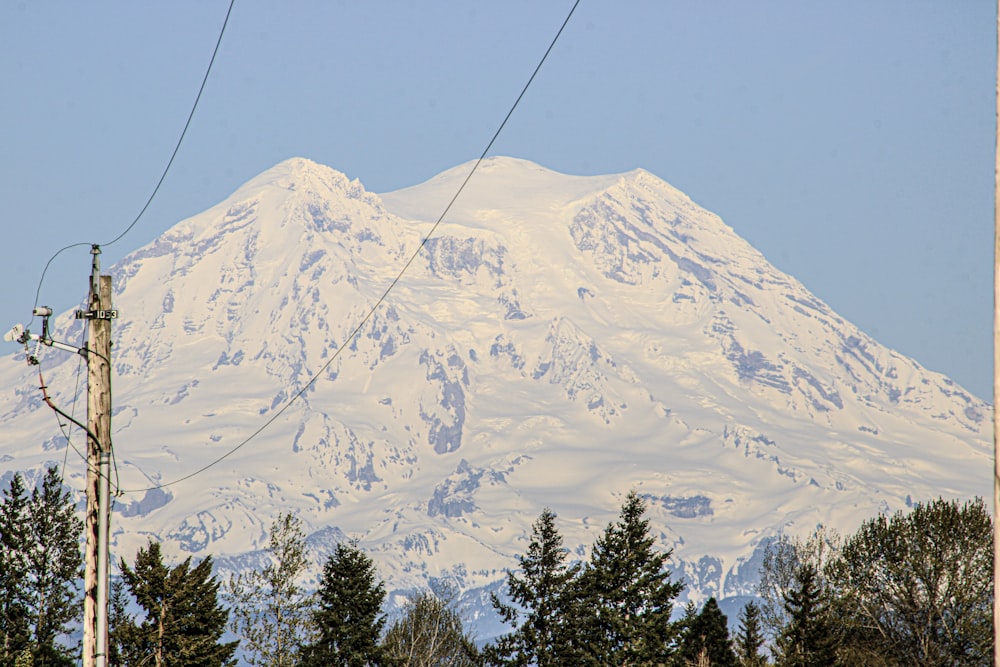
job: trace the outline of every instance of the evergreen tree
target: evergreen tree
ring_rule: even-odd
[[[312,641],[303,647],[301,664],[305,667],[325,667],[329,665],[340,665],[344,667],[366,667],[382,664],[381,632],[386,620],[380,611],[385,597],[384,583],[377,581],[376,569],[372,560],[362,552],[354,542],[338,544],[334,553],[326,560],[315,603],[310,615],[314,636]]]
[[[454,608],[449,599],[443,599],[428,591],[408,600],[401,618],[392,624],[383,641],[387,663],[395,667],[476,667],[481,664],[479,655],[473,640],[466,631],[460,615]]]
[[[579,565],[567,566],[565,562],[567,551],[555,526],[555,514],[546,508],[532,526],[532,535],[526,555],[518,557],[521,575],[511,570],[507,575],[508,597],[513,604],[504,604],[496,594],[492,594],[492,604],[504,622],[517,628],[512,632],[502,637],[485,651],[489,664],[504,665],[536,665],[540,667],[551,667],[574,663],[574,652],[569,643],[567,626],[569,615],[567,594],[570,585],[580,570]]]
[[[31,630],[31,658],[33,667],[53,667],[74,664],[74,650],[57,641],[70,634],[72,621],[81,621],[82,609],[80,602],[79,580],[82,576],[82,553],[80,547],[83,524],[75,514],[69,491],[62,491],[62,481],[56,467],[46,469],[41,485],[33,489],[27,509],[28,523],[28,539],[24,546],[28,571],[27,606]]]
[[[688,600],[684,607],[684,610],[681,618],[674,622],[674,630],[676,634],[678,645],[682,646],[684,641],[696,623],[699,613],[697,606],[693,600]],[[679,651],[672,663],[684,666],[685,660],[680,657]]]
[[[110,639],[121,667],[137,667],[144,664],[153,667],[221,667],[235,664],[233,657],[239,642],[220,643],[228,618],[228,612],[220,606],[218,599],[219,584],[211,574],[212,560],[210,555],[192,568],[190,556],[172,569],[163,563],[159,543],[152,542],[137,552],[134,571],[122,558],[121,563],[122,581],[145,614],[139,623],[122,615],[122,587],[114,591],[117,627],[112,628]]]
[[[777,641],[777,667],[832,667],[836,662],[836,644],[833,627],[828,614],[828,606],[824,598],[824,592],[820,586],[818,573],[813,565],[807,563],[799,566],[795,576],[795,585],[785,593],[785,607],[789,620]]]
[[[28,509],[28,498],[23,480],[19,474],[14,474],[0,504],[0,667],[13,667],[19,655],[29,649],[30,631],[28,612],[28,567],[26,546],[29,542]]]
[[[579,665],[598,665],[602,666],[664,664],[671,658],[677,628],[670,620],[674,600],[683,589],[683,584],[672,582],[666,564],[672,552],[658,552],[653,549],[655,541],[649,532],[649,521],[643,517],[646,508],[643,500],[633,490],[622,506],[618,521],[610,524],[594,545],[590,561],[578,579],[575,604],[570,620],[577,634],[574,645],[586,654],[577,661]]]
[[[898,512],[890,517],[883,515],[865,522],[856,534],[847,539],[831,574],[838,598],[838,620],[844,628],[855,665],[863,658],[878,665],[875,656],[881,656],[883,663],[920,667],[936,665],[990,665],[993,650],[992,615],[993,523],[981,499],[963,503],[940,499],[915,505],[909,512]]]
[[[114,667],[123,667],[130,664],[136,664],[137,659],[135,655],[124,656],[122,652],[123,648],[134,645],[133,637],[137,628],[129,609],[131,599],[125,583],[122,579],[116,579],[111,582],[108,621],[109,630],[108,653],[108,664]]]
[[[230,625],[234,634],[241,638],[246,660],[253,666],[292,667],[297,664],[299,649],[306,639],[309,600],[298,583],[308,564],[305,553],[305,542],[300,520],[289,513],[283,513],[271,526],[267,551],[271,562],[262,570],[253,570],[230,578],[226,587],[225,594],[231,610]]]
[[[765,550],[758,589],[763,605],[760,609],[764,628],[768,636],[775,641],[789,621],[785,604],[787,592],[795,587],[797,574],[801,566],[807,564],[814,568],[819,586],[825,590],[829,587],[826,581],[826,574],[839,554],[841,539],[837,533],[820,525],[805,539],[793,538],[783,535],[770,543]]]
[[[687,664],[695,664],[706,659],[714,667],[737,667],[738,663],[730,643],[727,618],[719,608],[716,600],[713,596],[707,601],[698,615],[686,621],[680,648],[680,658]]]
[[[760,654],[760,650],[765,643],[760,608],[751,600],[743,608],[740,615],[739,631],[734,641],[735,651],[740,667],[764,667],[768,664],[766,658]]]

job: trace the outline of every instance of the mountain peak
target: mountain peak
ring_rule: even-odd
[[[344,173],[306,158],[295,157],[284,160],[245,183],[229,199],[240,198],[249,193],[256,193],[263,189],[271,188],[296,192],[344,192],[351,193],[356,196],[365,190],[357,179],[349,179]]]
[[[421,184],[380,195],[386,208],[401,217],[423,220],[437,220],[464,182],[464,187],[444,219],[449,222],[470,223],[491,211],[504,212],[547,211],[559,206],[566,206],[599,192],[619,181],[622,175],[574,176],[558,173],[526,160],[507,157],[492,157],[483,160],[469,179],[477,161],[470,161],[447,170]]]
[[[224,238],[238,232],[255,236],[266,245],[287,248],[295,244],[300,237],[333,227],[344,230],[354,218],[382,217],[386,215],[379,198],[366,191],[358,179],[350,179],[340,171],[305,158],[291,158],[281,162],[246,182],[223,201],[201,214],[178,223],[148,246],[137,251],[122,261],[126,264],[147,257],[160,256],[175,247],[196,248],[200,252],[221,247]],[[270,223],[277,220],[282,222],[276,226]],[[294,232],[289,225],[300,229]]]
[[[720,219],[644,169],[606,176],[566,176],[520,159],[492,158],[483,162],[431,238],[421,241],[430,220],[437,220],[474,165],[468,162],[416,186],[378,196],[336,170],[297,157],[278,164],[208,211],[180,223],[112,268],[119,319],[114,322],[115,441],[122,487],[134,489],[183,478],[256,436],[197,480],[125,500],[115,520],[118,553],[128,556],[149,537],[165,542],[165,551],[236,556],[256,549],[277,511],[296,511],[314,533],[358,536],[395,589],[446,576],[462,590],[490,586],[510,567],[543,506],[559,514],[566,545],[582,559],[600,527],[614,516],[616,495],[634,488],[646,498],[663,547],[674,549],[678,570],[695,594],[752,595],[754,574],[743,571],[771,536],[821,523],[843,530],[880,511],[904,508],[911,498],[989,494],[989,407],[951,382],[865,336],[794,279],[779,271]],[[0,399],[4,438],[0,458],[23,470],[65,455],[26,371],[0,367],[0,383],[22,388]],[[46,381],[57,403],[73,401],[76,363],[46,350]],[[82,467],[68,477],[82,485]]]

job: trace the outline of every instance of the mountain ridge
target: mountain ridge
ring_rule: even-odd
[[[348,337],[390,285],[472,168],[468,162],[412,188],[377,195],[331,168],[295,157],[250,180],[219,205],[180,223],[115,266],[115,443],[122,488],[140,490],[171,482],[223,455],[271,417],[275,421],[240,450],[192,481],[127,495],[115,515],[114,547],[128,556],[148,537],[165,541],[165,553],[210,553],[235,567],[263,544],[276,511],[296,510],[314,535],[359,537],[395,589],[449,577],[464,591],[495,585],[524,545],[531,524],[545,505],[556,511],[571,552],[581,558],[630,487],[646,497],[661,546],[675,549],[677,568],[697,595],[750,595],[759,548],[780,531],[803,531],[821,521],[839,529],[926,497],[986,495],[989,418],[989,406],[950,381],[874,341],[776,268],[717,217],[642,169],[610,176],[569,177],[511,157],[485,159],[400,282],[353,339]],[[10,365],[0,369],[10,388],[0,403],[0,421],[23,444],[0,447],[12,469],[30,469],[66,453],[28,376]],[[42,365],[56,403],[71,403],[76,365],[47,351]],[[64,315],[56,321],[60,340],[79,340],[81,326]],[[79,464],[67,480],[82,488]]]

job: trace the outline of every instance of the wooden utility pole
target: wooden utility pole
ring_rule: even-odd
[[[83,667],[104,667],[107,663],[108,624],[108,574],[109,568],[108,545],[110,504],[109,499],[109,465],[111,450],[110,428],[111,424],[110,362],[111,348],[111,320],[116,314],[111,305],[112,279],[107,275],[100,275],[100,248],[96,244],[92,247],[93,263],[89,289],[88,311],[79,311],[76,317],[88,319],[88,347],[86,353],[88,369],[88,427],[89,431],[87,453],[85,587],[83,640]]]
[[[993,601],[993,625],[994,665],[1000,665],[1000,589],[1000,521],[1000,425],[998,421],[997,404],[1000,399],[1000,376],[997,371],[1000,367],[1000,0],[997,1],[997,86],[995,94],[996,109],[995,124],[995,172],[994,195],[994,307],[993,334],[994,339],[993,400],[994,444],[994,526],[993,579],[994,584]]]

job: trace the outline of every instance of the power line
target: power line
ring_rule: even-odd
[[[235,1],[230,0],[229,6],[214,47],[213,52],[203,77],[197,94],[182,130],[169,159],[150,195],[141,209],[132,221],[123,231],[110,241],[101,245],[108,246],[117,242],[132,230],[145,213],[158,193],[177,155],[188,130],[203,93],[218,53]],[[34,307],[38,306],[40,292],[47,272],[51,264],[62,252],[80,246],[93,244],[80,242],[67,245],[57,251],[47,262],[42,272],[36,291]]]
[[[331,357],[305,385],[301,388],[274,414],[244,440],[208,464],[190,473],[172,481],[141,489],[121,490],[122,494],[137,493],[168,487],[190,479],[208,470],[224,460],[248,444],[280,417],[286,410],[306,392],[339,357],[341,353],[359,333],[386,299],[433,235],[473,175],[492,147],[548,57],[579,4],[580,0],[575,1],[569,12],[523,88],[483,151],[445,208],[420,243],[376,302]]]
[[[145,204],[128,227],[112,240],[101,245],[106,247],[115,243],[130,232],[144,214],[157,194],[167,175],[178,153],[192,120],[212,69],[234,5],[236,0],[231,0],[218,36],[212,55],[192,107],[173,151],[157,183]]]
[[[61,431],[66,439],[67,445],[64,455],[63,465],[60,472],[60,477],[63,482],[65,478],[65,470],[68,460],[68,453],[71,447],[79,454],[81,454],[72,442],[70,433],[58,419],[58,414],[53,411],[55,415]],[[73,401],[70,414],[75,417],[76,406],[79,394],[81,372],[84,361],[82,355],[78,361],[76,376],[76,383],[73,395]],[[82,334],[80,347],[82,348],[85,343],[86,332],[84,330]],[[41,385],[44,385],[44,379],[40,378]],[[41,377],[41,370],[39,367],[39,373]],[[86,461],[86,456],[81,457]]]
[[[60,483],[65,484],[65,470],[67,466],[69,449],[72,449],[83,461],[89,472],[95,472],[100,476],[106,476],[91,467],[86,455],[73,443],[71,433],[67,425],[60,418],[64,419],[85,432],[87,436],[87,441],[96,441],[96,437],[87,426],[75,418],[75,412],[79,394],[80,377],[84,359],[81,357],[77,366],[76,383],[74,390],[71,411],[67,413],[56,405],[48,394],[48,387],[45,381],[40,361],[36,360],[35,364],[38,368],[39,389],[43,397],[43,401],[52,411],[58,427],[65,439],[67,444],[62,465],[59,469]],[[87,350],[86,331],[83,331],[79,349],[104,360],[110,365],[110,360],[104,355],[94,350]],[[114,485],[116,493],[120,493],[120,484],[116,462],[114,463],[115,480]],[[115,456],[109,435],[109,445],[113,461]],[[107,478],[110,485],[111,480]]]
[[[48,394],[46,385],[40,368],[38,375],[44,403],[57,415],[64,418],[85,432],[90,440],[97,440],[96,436],[83,424],[73,416],[67,413],[54,404]],[[74,450],[86,461],[86,456],[73,445]],[[71,444],[67,435],[67,445]]]
[[[40,294],[45,277],[53,261],[62,253],[67,250],[77,247],[90,245],[92,244],[81,242],[65,245],[49,258],[44,267],[39,280],[37,287],[33,306],[33,310],[38,308]]]
[[[113,239],[103,245],[107,246],[116,243],[132,230],[148,209],[158,192],[171,168],[193,119],[214,64],[236,0],[230,0],[228,8],[210,59],[191,109],[169,159],[150,195],[141,209],[129,225]],[[77,390],[74,395],[73,405],[71,414],[66,414],[49,401],[45,383],[39,368],[39,380],[45,401],[52,409],[60,429],[66,439],[67,447],[60,477],[63,478],[70,447],[86,462],[86,456],[73,444],[70,434],[59,419],[60,415],[87,431],[74,417],[79,384],[79,366],[78,364],[77,381]],[[64,246],[51,256],[44,266],[36,290],[33,309],[37,309],[45,277],[53,261],[65,251],[77,247],[91,244],[80,242]],[[118,477],[117,463],[115,459],[115,476]],[[115,482],[116,489],[120,489],[120,484]]]

